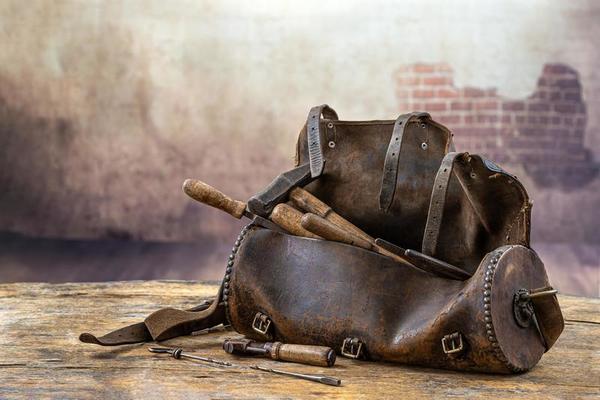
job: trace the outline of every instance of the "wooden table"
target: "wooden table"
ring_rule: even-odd
[[[342,379],[343,387],[334,387],[247,370],[221,369],[148,353],[146,345],[131,345],[114,348],[107,348],[79,343],[77,337],[83,331],[103,333],[126,324],[141,320],[150,313],[163,306],[187,307],[195,304],[216,292],[216,285],[191,282],[128,282],[72,284],[0,284],[0,398],[112,398],[216,398],[220,399],[257,398],[389,398],[458,397],[500,399],[517,397],[538,398],[600,398],[600,299],[561,296],[560,300],[566,320],[565,331],[555,346],[531,372],[514,376],[499,376],[445,371],[390,364],[355,361],[338,357],[338,363],[331,369],[273,362],[265,359],[253,361],[289,370],[332,375]],[[236,336],[235,332],[222,331],[168,340],[165,345],[183,347],[212,357],[231,360],[235,358],[221,351],[222,339]],[[235,363],[248,363],[253,360],[235,359]]]

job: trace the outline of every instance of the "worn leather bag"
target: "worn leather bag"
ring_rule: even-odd
[[[424,113],[404,114],[394,121],[340,121],[334,111],[325,105],[312,108],[298,139],[296,165],[310,164],[312,180],[305,188],[370,235],[454,265],[472,276],[465,280],[447,279],[365,249],[331,241],[305,238],[270,229],[255,223],[244,228],[234,245],[219,294],[214,301],[188,311],[165,309],[153,313],[142,323],[123,328],[99,338],[87,333],[80,336],[83,342],[112,345],[164,339],[223,323],[229,324],[237,331],[253,339],[273,339],[290,343],[328,345],[347,357],[391,361],[441,368],[499,373],[528,371],[556,341],[564,325],[559,305],[540,258],[529,246],[529,235],[531,203],[520,181],[483,157],[453,151],[451,132]]]

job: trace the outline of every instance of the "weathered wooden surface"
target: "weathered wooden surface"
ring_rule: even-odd
[[[452,372],[388,364],[353,361],[339,357],[336,366],[330,369],[269,361],[265,359],[245,360],[228,355],[220,349],[223,338],[236,336],[234,332],[222,332],[179,338],[163,342],[210,356],[242,363],[253,362],[306,373],[321,373],[336,376],[343,380],[343,387],[332,387],[253,371],[216,368],[148,353],[145,345],[132,345],[115,348],[107,348],[79,343],[77,337],[83,331],[102,333],[129,323],[138,321],[159,307],[168,306],[184,307],[197,304],[201,298],[209,297],[216,292],[216,285],[187,282],[159,282],[155,281],[83,284],[0,284],[0,398],[146,398],[257,398],[432,398],[460,397],[498,399],[518,397],[537,398],[600,398],[600,299],[561,296],[560,301],[567,320],[565,331],[555,346],[531,372],[515,376],[499,376]]]

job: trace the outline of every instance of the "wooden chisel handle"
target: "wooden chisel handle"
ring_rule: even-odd
[[[319,239],[321,238],[319,236],[314,234],[302,227],[301,221],[303,213],[294,208],[284,203],[279,203],[273,210],[270,217],[272,221],[294,235],[310,238]]]
[[[232,199],[213,187],[201,181],[192,179],[186,179],[183,184],[182,190],[189,196],[195,200],[221,210],[239,219],[243,216],[246,209],[246,203]]]
[[[373,244],[375,239],[335,212],[332,208],[303,188],[297,187],[290,191],[289,198],[294,205],[305,212],[314,214],[319,216],[360,238]]]
[[[301,226],[305,229],[327,240],[339,242],[348,244],[366,249],[372,249],[372,244],[364,239],[344,230],[338,226],[322,217],[311,213],[305,213],[301,219]]]
[[[275,342],[270,353],[272,359],[277,360],[306,364],[325,367],[330,367],[334,365],[336,358],[335,351],[329,347],[323,346],[302,345],[290,344],[284,344],[277,342]]]

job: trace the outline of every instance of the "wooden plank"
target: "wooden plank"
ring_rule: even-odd
[[[258,363],[289,370],[337,376],[343,380],[343,386],[338,388],[246,370],[221,369],[148,353],[146,345],[131,345],[114,348],[106,348],[78,343],[77,336],[84,331],[102,333],[129,323],[137,322],[156,309],[164,306],[189,307],[216,293],[217,285],[188,282],[161,282],[154,281],[80,284],[0,284],[0,398],[149,398],[395,398],[458,397],[503,399],[526,396],[530,398],[585,398],[598,397],[600,392],[600,345],[596,342],[600,335],[600,299],[559,296],[567,321],[565,331],[555,346],[531,372],[522,375],[502,376],[445,371],[390,364],[355,361],[339,358],[336,367],[330,369],[260,360],[236,358],[235,362],[243,364]],[[179,338],[162,343],[171,346],[180,346],[215,358],[235,359],[221,351],[222,340],[237,333],[222,332]]]

